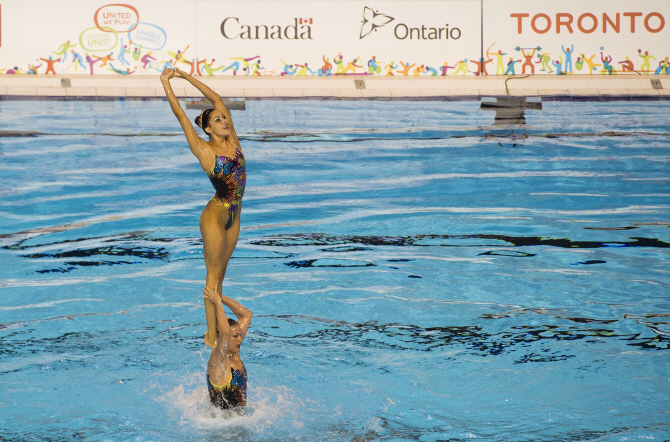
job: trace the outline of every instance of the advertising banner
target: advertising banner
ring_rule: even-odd
[[[194,0],[136,1],[121,3],[69,0],[13,0],[2,4],[2,44],[0,48],[0,68],[3,73],[51,73],[136,75],[160,73],[166,66],[176,66],[197,75],[270,75],[286,76],[371,75],[418,75],[467,74],[477,67],[467,59],[478,60],[480,51],[481,17],[480,1],[474,0],[419,1],[406,2],[394,1],[198,1]]]
[[[376,75],[411,76],[544,74],[627,74],[665,73],[667,69],[669,1],[665,0],[492,0],[352,1],[344,0],[298,1],[128,0],[123,2],[64,0],[0,0],[0,74],[136,75],[157,75],[166,67],[175,66],[195,75],[286,76]]]
[[[600,75],[666,73],[670,51],[670,23],[666,23],[666,19],[670,19],[670,2],[663,0],[563,0],[559,1],[517,0],[484,0],[484,48],[488,74],[538,74],[569,75],[573,74]]]

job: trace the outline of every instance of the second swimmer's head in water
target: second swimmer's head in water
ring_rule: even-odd
[[[231,318],[228,318],[228,322],[231,329],[231,334],[228,348],[228,352],[234,354],[239,355],[240,347],[242,342],[241,329],[237,321]]]
[[[214,135],[225,138],[230,134],[229,124],[225,116],[221,111],[214,109],[206,109],[195,119],[195,123],[210,137]]]

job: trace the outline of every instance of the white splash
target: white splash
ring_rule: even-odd
[[[176,415],[182,425],[190,425],[200,430],[208,431],[225,429],[226,435],[235,440],[235,435],[263,434],[275,431],[277,427],[301,429],[305,424],[305,403],[309,401],[302,397],[296,392],[284,386],[260,387],[250,385],[247,405],[243,412],[219,409],[211,405],[204,379],[204,374],[189,374],[182,383],[157,400],[167,403],[171,413]]]

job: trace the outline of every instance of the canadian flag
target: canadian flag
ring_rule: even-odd
[[[299,24],[313,24],[313,20],[312,18],[306,19],[301,19],[303,18],[299,19]]]

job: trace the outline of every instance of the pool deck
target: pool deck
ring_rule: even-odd
[[[632,100],[636,99],[657,100],[670,99],[670,76],[627,74],[614,76],[592,75],[558,75],[502,76],[397,77],[374,76],[283,77],[206,76],[198,77],[223,97],[242,99],[352,99],[409,100],[479,100],[483,97],[498,97],[513,96],[540,97],[544,100]],[[116,75],[0,75],[0,100],[70,99],[75,100],[157,99],[163,99],[165,95],[158,76],[121,77]],[[202,97],[198,90],[181,79],[171,81],[176,94],[180,99]]]

